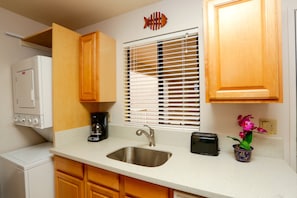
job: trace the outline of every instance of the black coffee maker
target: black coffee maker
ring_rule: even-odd
[[[108,136],[108,122],[107,117],[108,119],[108,112],[93,112],[95,113],[91,113],[91,133],[89,137],[88,136],[88,141],[93,142],[97,142],[106,139]]]

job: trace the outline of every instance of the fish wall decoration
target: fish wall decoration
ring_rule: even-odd
[[[165,26],[167,22],[167,18],[163,13],[159,12],[155,12],[151,14],[148,18],[144,17],[145,24],[144,25],[144,29],[148,27],[152,30],[157,30]]]

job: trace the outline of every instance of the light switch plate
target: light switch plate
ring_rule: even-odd
[[[273,135],[277,133],[277,121],[273,119],[266,119],[263,118],[259,119],[259,127],[263,128],[267,130],[267,134],[273,134]]]

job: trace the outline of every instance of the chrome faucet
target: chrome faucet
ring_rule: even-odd
[[[154,129],[153,129],[147,125],[144,125],[144,126],[149,128],[149,133],[146,131],[142,129],[138,129],[136,132],[137,135],[139,136],[143,134],[148,138],[149,142],[149,146],[155,146],[155,142]]]

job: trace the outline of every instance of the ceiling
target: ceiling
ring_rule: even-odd
[[[153,3],[161,1],[162,0],[0,0],[0,7],[4,8],[13,12],[49,26],[53,23],[56,23],[72,29],[78,29],[89,25],[94,24],[112,17],[134,10],[138,8],[146,6]]]

